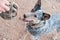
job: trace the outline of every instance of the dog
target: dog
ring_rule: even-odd
[[[60,30],[60,14],[58,13],[59,14],[50,15],[46,13],[44,13],[40,10],[39,10],[37,11],[35,12],[37,13],[24,14],[24,20],[22,21],[24,21],[26,25],[25,25],[27,30],[28,30],[29,33],[35,37],[41,36],[41,35],[50,33],[51,32],[55,30],[53,29],[57,29],[58,33]],[[37,37],[37,39],[38,39],[38,38]]]
[[[36,38],[34,39],[39,39],[37,38],[36,37],[42,36],[41,35],[50,33],[51,32],[55,29],[57,29],[58,33],[60,30],[60,14],[58,13],[57,15],[57,13],[53,15],[48,14],[43,12],[42,10],[38,10],[35,12],[31,12],[27,14],[24,14],[23,17],[23,21],[24,21],[26,25],[25,25],[29,33],[35,37]]]
[[[53,29],[56,29],[58,33],[60,30],[59,31],[60,27],[60,14],[59,13],[57,14],[58,13],[51,15],[47,13],[44,13],[42,9],[39,7],[41,7],[40,4],[37,3],[33,9],[32,8],[31,12],[24,14],[22,19],[25,23],[26,28],[31,35],[33,36],[33,40],[39,40],[39,37],[44,34],[47,34],[53,31],[55,30]]]

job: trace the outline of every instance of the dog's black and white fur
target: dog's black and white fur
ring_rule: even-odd
[[[54,14],[54,15],[50,15],[50,14],[45,13],[40,8],[39,4],[36,4],[36,6],[34,7],[34,9],[32,9],[29,15],[28,14],[27,15],[26,14],[24,14],[24,20],[26,22],[26,27],[29,33],[30,32],[32,36],[33,34],[34,40],[38,40],[38,37],[44,34],[47,34],[53,31],[54,29],[57,29],[57,31],[60,31],[59,29],[60,29],[60,14]],[[36,22],[33,22],[35,20],[34,18],[36,18]],[[32,22],[30,23],[30,20],[33,20]],[[33,28],[33,26],[37,26],[37,27]],[[36,22],[38,22],[36,23]],[[36,8],[37,8],[37,9]],[[34,19],[34,20],[33,19]]]
[[[46,20],[46,19],[44,19],[39,16],[39,17],[37,21],[39,20],[39,23],[36,24],[31,23],[32,25],[29,24],[29,22],[26,22],[26,27],[28,31],[35,37],[37,37],[43,35],[43,34],[48,34],[49,32],[52,32],[54,29],[57,29],[58,31],[60,31],[60,14],[55,14],[50,16],[50,17],[46,16],[46,18],[50,18]],[[37,28],[33,28],[32,26],[36,26],[36,25],[39,26]],[[43,15],[44,13],[42,13]],[[40,19],[39,19],[40,18]],[[38,38],[37,39],[38,39]]]

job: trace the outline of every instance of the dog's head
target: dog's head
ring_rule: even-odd
[[[45,24],[45,21],[49,19],[50,17],[50,15],[46,13],[42,13],[44,12],[41,10],[39,10],[35,12],[31,12],[23,15],[23,21],[26,22],[31,26],[35,26],[39,24],[39,26],[41,26]]]

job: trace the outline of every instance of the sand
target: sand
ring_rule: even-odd
[[[0,40],[32,40],[31,34],[28,32],[27,31],[25,27],[25,25],[23,21],[19,19],[19,17],[26,13],[31,11],[31,10],[34,6],[36,4],[37,0],[12,0],[14,1],[18,4],[19,8],[17,12],[18,15],[14,18],[11,20],[6,20],[0,17]],[[56,13],[60,13],[60,1],[59,0],[55,1],[57,0],[42,0],[42,10],[47,13],[52,14]],[[50,38],[54,37],[57,38],[57,36],[59,40],[59,36],[56,31],[55,29],[55,31],[49,34],[43,35],[41,36],[40,40],[53,40]],[[2,36],[3,39],[1,39]]]

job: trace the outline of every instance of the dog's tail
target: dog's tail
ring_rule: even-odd
[[[32,10],[30,11],[33,12],[34,12],[38,10],[41,10],[41,0],[38,0],[36,4]]]

